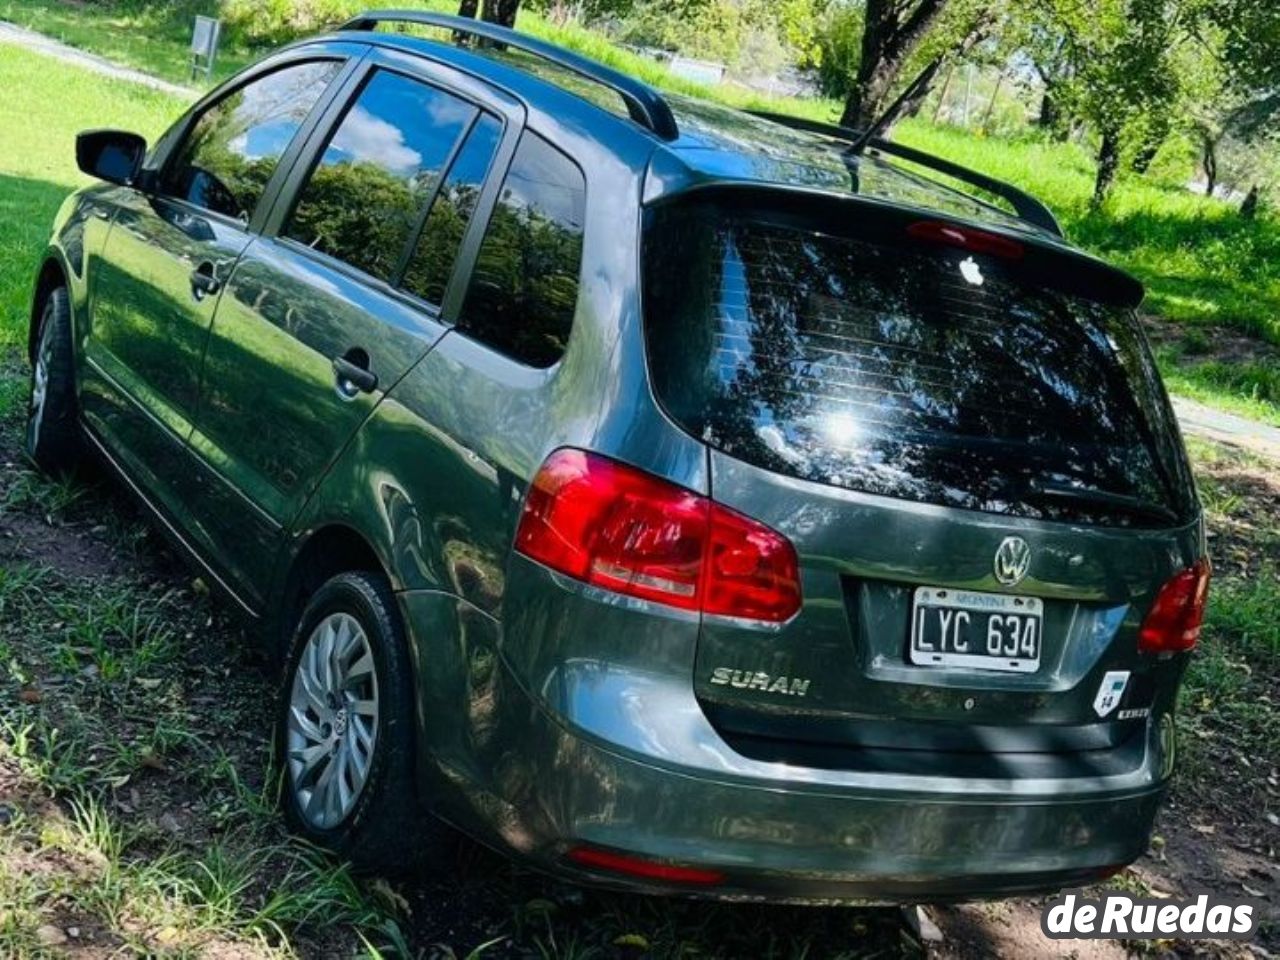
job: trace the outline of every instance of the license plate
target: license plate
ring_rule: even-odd
[[[1040,599],[933,587],[918,587],[913,598],[911,638],[908,651],[909,661],[914,665],[937,667],[957,667],[1012,672],[1035,672],[1039,667],[1042,641],[1043,603]]]

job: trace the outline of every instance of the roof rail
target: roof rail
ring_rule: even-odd
[[[870,148],[920,165],[984,190],[1009,202],[1019,217],[1059,237],[1064,236],[1060,226],[1049,208],[1033,196],[1006,182],[988,176],[922,151],[876,137],[869,142]],[[755,116],[794,128],[825,135],[849,142],[856,142],[862,137],[858,131],[838,125],[766,111],[749,111]]]
[[[675,140],[678,134],[676,122],[668,104],[658,92],[646,84],[617,70],[558,46],[499,25],[480,20],[418,10],[365,11],[341,26],[340,30],[371,30],[381,23],[410,23],[444,29],[459,34],[467,34],[524,51],[613,90],[622,98],[632,119],[666,141]]]

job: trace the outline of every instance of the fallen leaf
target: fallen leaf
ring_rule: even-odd
[[[36,931],[37,940],[44,946],[56,946],[65,944],[67,941],[67,935],[57,926],[46,924],[38,927]]]
[[[638,949],[642,951],[648,951],[651,945],[645,936],[635,933],[621,934],[613,940],[613,945],[620,947],[629,947]]]
[[[379,877],[375,879],[371,885],[372,890],[394,906],[398,911],[407,916],[412,914],[411,906],[407,899],[384,879]]]
[[[35,704],[41,702],[43,698],[43,693],[38,689],[33,687],[29,687],[21,690],[19,694],[19,699],[22,703],[29,704]]]

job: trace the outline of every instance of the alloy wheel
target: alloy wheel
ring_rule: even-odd
[[[352,812],[368,779],[377,744],[379,703],[377,670],[368,636],[356,617],[342,611],[326,615],[313,629],[297,663],[290,690],[286,744],[290,786],[302,817],[315,829],[330,829],[342,823]]]
[[[46,317],[38,344],[32,376],[27,433],[27,451],[34,454],[39,441],[48,399],[49,373],[53,344],[53,324],[50,318]]]

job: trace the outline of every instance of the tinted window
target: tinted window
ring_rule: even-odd
[[[464,330],[501,351],[532,366],[547,367],[562,356],[570,331],[578,292],[585,200],[585,180],[577,165],[534,134],[523,134],[477,257],[460,323]]]
[[[1023,516],[1148,525],[1167,509],[1184,516],[1190,508],[1168,412],[1134,313],[1024,281],[1016,263],[939,246],[886,244],[751,220],[708,208],[659,214],[646,238],[646,324],[655,389],[670,413],[695,434],[735,457],[793,476],[892,497]],[[1082,488],[1139,499],[1158,508],[1141,516],[1117,505],[1083,504],[1077,495]]]
[[[248,221],[284,151],[328,84],[342,67],[339,62],[325,61],[288,66],[247,84],[202,112],[167,167],[161,187],[164,193],[184,199],[213,212]]]
[[[404,288],[430,303],[438,305],[442,302],[457,251],[472,215],[487,172],[501,136],[502,127],[499,121],[486,115],[479,119],[452,165],[436,197],[403,279]]]
[[[342,119],[304,187],[283,233],[383,280],[391,279],[417,219],[455,145],[477,113],[472,105],[432,87],[389,72],[376,72]]]

